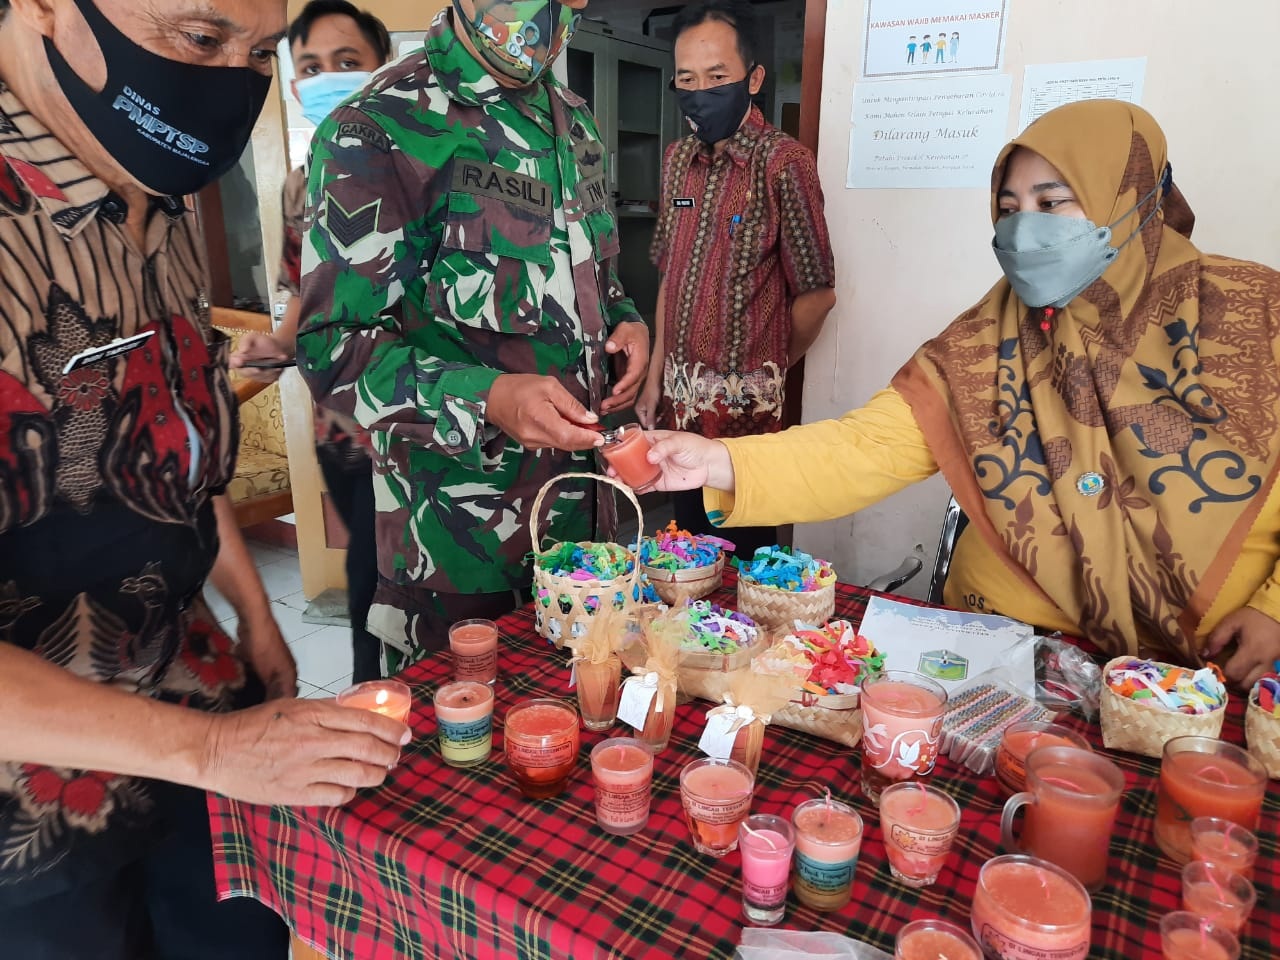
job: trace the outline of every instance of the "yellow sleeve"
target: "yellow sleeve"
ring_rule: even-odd
[[[866,405],[837,418],[796,427],[778,433],[724,440],[733,462],[736,494],[704,489],[704,506],[711,521],[720,526],[749,526],[822,521],[851,514],[937,472],[938,467],[904,397],[890,387],[875,394]]]

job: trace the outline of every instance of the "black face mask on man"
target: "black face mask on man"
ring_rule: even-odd
[[[717,143],[732,136],[742,124],[751,104],[750,79],[755,67],[751,66],[743,80],[699,90],[676,89],[677,97],[680,108],[693,127],[698,138],[709,145]]]
[[[272,78],[247,67],[214,67],[184,63],[152,53],[126,37],[103,15],[92,0],[74,0],[104,56],[108,79],[100,93],[85,83],[48,38],[43,41],[51,69],[64,95],[83,123],[117,164],[149,191],[164,195],[183,195],[196,192],[226,173],[240,159],[269,90]]]

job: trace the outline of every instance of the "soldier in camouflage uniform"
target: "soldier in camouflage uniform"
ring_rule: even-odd
[[[318,402],[356,420],[373,434],[380,582],[368,628],[392,645],[415,650],[439,649],[450,622],[465,617],[493,617],[513,609],[529,581],[529,513],[538,488],[560,472],[592,468],[597,416],[631,405],[647,365],[648,333],[612,270],[619,245],[599,133],[585,102],[553,79],[548,66],[569,40],[586,0],[459,1],[435,20],[423,48],[386,68],[320,126],[313,141],[308,192],[311,226],[304,243],[299,364]],[[551,505],[549,538],[577,540],[592,537],[595,490],[567,488]],[[610,391],[606,381],[607,354],[613,354],[621,376]],[[600,500],[600,525],[612,527],[612,503]]]

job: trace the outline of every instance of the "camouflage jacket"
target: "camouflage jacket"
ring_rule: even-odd
[[[384,69],[319,127],[313,140],[308,187],[310,227],[304,242],[299,366],[320,403],[356,419],[373,434],[379,571],[392,582],[457,593],[496,592],[527,583],[528,519],[534,497],[544,482],[559,473],[593,467],[593,455],[525,449],[485,419],[488,389],[502,372],[555,375],[578,400],[595,410],[606,392],[604,341],[616,323],[640,320],[611,267],[619,245],[597,125],[583,100],[550,78],[522,91],[502,88],[461,45],[447,11],[436,18],[423,48]],[[553,499],[550,537],[575,540],[591,536],[590,491],[576,489]]]

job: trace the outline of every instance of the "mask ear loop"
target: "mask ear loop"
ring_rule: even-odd
[[[1160,210],[1164,200],[1172,190],[1172,165],[1167,162],[1163,174],[1155,186],[1119,219],[1122,220],[1138,209],[1152,197],[1159,194],[1151,211],[1142,220],[1138,226],[1116,249],[1117,256],[1135,237],[1140,235],[1150,221]],[[1041,330],[1047,335],[1051,328],[1051,321],[1056,312],[1055,307],[1047,306],[1042,309]]]

